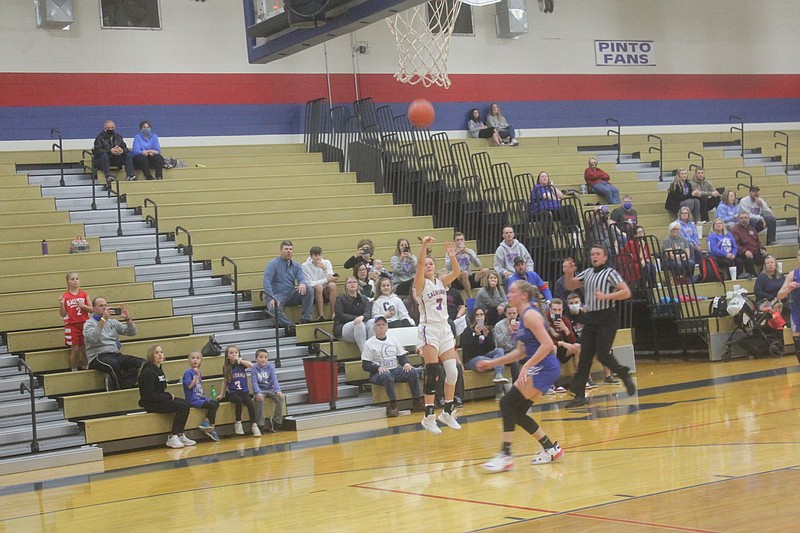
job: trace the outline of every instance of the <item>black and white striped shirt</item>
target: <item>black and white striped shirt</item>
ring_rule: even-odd
[[[575,275],[575,279],[579,280],[583,282],[586,309],[588,312],[597,311],[601,311],[613,308],[615,304],[615,300],[597,300],[595,296],[595,290],[598,289],[602,292],[608,294],[616,291],[616,287],[624,281],[620,273],[611,267],[606,267],[596,272],[594,268],[589,268]]]

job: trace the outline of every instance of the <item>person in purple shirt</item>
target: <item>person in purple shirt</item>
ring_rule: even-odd
[[[253,437],[261,436],[261,432],[255,421],[255,408],[251,398],[248,384],[249,378],[249,370],[254,366],[252,362],[245,360],[241,357],[238,347],[231,345],[226,347],[223,371],[223,382],[218,399],[233,402],[235,409],[234,433],[238,435],[244,435],[242,420],[242,406],[247,408]]]
[[[277,378],[275,366],[268,359],[269,355],[266,349],[262,348],[255,351],[256,362],[251,369],[252,392],[255,400],[256,422],[264,431],[274,433],[279,431],[286,408],[285,403],[285,396],[282,392]],[[268,397],[275,405],[273,416],[265,419],[264,410],[264,402]]]
[[[150,168],[155,170],[155,179],[159,180],[163,179],[164,158],[161,154],[161,149],[158,137],[152,130],[150,122],[145,120],[139,123],[140,133],[135,135],[131,152],[134,167],[141,170],[147,180],[154,180]]]
[[[267,296],[266,307],[270,312],[274,312],[280,326],[285,327],[287,336],[293,336],[295,332],[295,324],[284,314],[284,307],[302,305],[301,318],[300,323],[310,323],[314,301],[314,290],[308,290],[308,285],[301,265],[292,260],[293,250],[293,243],[288,240],[283,240],[280,247],[280,255],[269,262],[266,267],[263,278],[263,287]],[[278,303],[276,310],[274,298]]]
[[[543,281],[541,277],[535,271],[527,270],[526,260],[521,257],[517,257],[514,261],[514,274],[508,279],[507,284],[508,289],[514,281],[521,280],[526,281],[538,288],[548,303],[553,298],[547,282]]]
[[[200,371],[200,367],[202,363],[202,353],[194,351],[189,354],[188,360],[190,366],[184,373],[181,380],[183,387],[185,400],[192,407],[200,409],[207,409],[207,418],[198,427],[213,440],[218,442],[220,439],[215,429],[215,424],[216,414],[219,407],[219,402],[206,397],[202,382],[202,375]]]

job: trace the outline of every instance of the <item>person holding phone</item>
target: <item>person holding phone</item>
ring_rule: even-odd
[[[477,370],[477,361],[489,361],[501,357],[505,354],[503,349],[496,346],[493,334],[485,324],[485,313],[483,309],[476,309],[474,313],[470,328],[464,330],[460,337],[464,367],[469,370]],[[507,384],[508,380],[503,374],[503,365],[493,367],[494,375],[493,382],[502,387],[503,382]]]
[[[128,315],[127,303],[118,308],[111,308],[104,298],[98,297],[92,301],[93,315],[85,322],[83,331],[89,368],[108,374],[107,390],[115,390],[135,387],[139,372],[145,360],[141,358],[121,353],[120,334],[128,336],[135,336],[137,332],[133,319]]]
[[[344,269],[354,269],[359,264],[363,263],[367,264],[368,268],[373,266],[373,259],[372,255],[374,250],[374,245],[370,239],[365,238],[358,241],[356,251],[344,264]]]
[[[391,257],[392,275],[392,283],[394,292],[400,296],[409,296],[411,288],[417,267],[417,257],[411,253],[409,240],[403,238],[397,239],[395,254]]]

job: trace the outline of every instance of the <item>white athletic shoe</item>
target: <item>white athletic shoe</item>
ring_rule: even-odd
[[[178,436],[176,435],[170,435],[166,442],[166,446],[172,448],[179,449],[177,448],[182,448],[185,446]]]
[[[501,374],[499,374],[494,376],[493,381],[495,383],[508,383],[509,381],[506,377]]]
[[[549,449],[540,451],[539,453],[535,455],[531,461],[531,464],[545,464],[558,461],[564,456],[564,451],[560,447],[556,441],[553,447]]]
[[[457,420],[457,415],[456,410],[453,410],[451,414],[444,411],[439,415],[438,420],[453,429],[459,430],[461,427]]]
[[[253,423],[251,427],[252,433],[254,437],[258,437],[262,435],[260,430],[257,424]]]
[[[502,452],[498,452],[492,459],[482,465],[483,469],[491,473],[497,473],[509,470],[514,466],[514,461],[513,457]]]
[[[185,434],[182,434],[178,436],[181,443],[185,446],[192,446],[196,445],[196,441],[192,440],[185,436]]]
[[[430,415],[424,416],[421,422],[422,427],[432,434],[437,435],[441,434],[441,429],[437,426],[435,415]]]
[[[238,435],[244,435],[244,431],[243,429],[242,422],[240,421],[236,421],[234,425],[234,433]]]

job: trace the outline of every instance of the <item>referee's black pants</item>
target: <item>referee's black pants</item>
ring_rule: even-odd
[[[578,397],[585,398],[585,387],[595,355],[601,363],[620,376],[627,376],[629,368],[621,365],[611,353],[612,346],[618,326],[618,318],[616,310],[612,308],[607,310],[587,312],[587,319],[580,337],[581,350],[580,359],[577,371],[570,386],[570,390]]]

